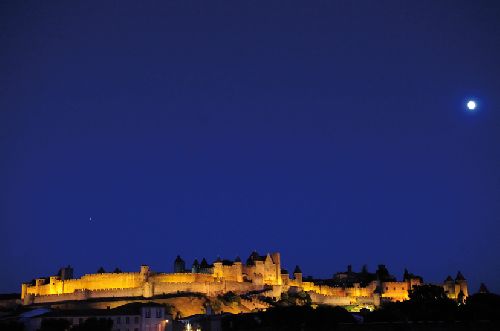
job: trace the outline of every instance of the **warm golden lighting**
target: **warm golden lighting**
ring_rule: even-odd
[[[311,281],[304,281],[300,269],[296,270],[291,279],[288,273],[282,273],[279,253],[268,254],[262,257],[253,252],[251,256],[256,260],[251,263],[242,264],[240,260],[236,261],[216,261],[208,272],[151,273],[148,266],[142,265],[139,272],[119,273],[105,273],[87,274],[77,279],[62,279],[58,276],[36,279],[34,284],[22,284],[21,295],[24,304],[79,300],[86,300],[94,298],[125,297],[151,297],[164,294],[186,292],[202,293],[212,298],[230,291],[238,294],[259,291],[262,295],[274,298],[279,298],[290,290],[308,293],[314,304],[323,304],[362,307],[375,307],[380,305],[381,299],[391,301],[403,301],[409,299],[408,290],[421,284],[421,279],[417,277],[407,279],[403,281],[373,281],[362,286],[358,282],[349,287],[339,287],[317,284]],[[468,296],[467,283],[460,273],[456,280],[449,279],[442,285],[450,298],[461,301]],[[257,302],[259,310],[267,306]],[[165,319],[163,326],[169,322]]]

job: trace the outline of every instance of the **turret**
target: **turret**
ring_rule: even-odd
[[[483,294],[487,294],[490,293],[485,284],[483,283],[480,284],[479,293]]]
[[[60,276],[61,281],[62,280],[73,279],[73,269],[69,264],[67,267],[63,267],[59,269],[58,276]]]
[[[464,299],[468,297],[468,289],[467,282],[465,278],[459,270],[455,279],[455,283],[458,288],[456,292],[463,292]]]
[[[410,275],[406,267],[404,270],[403,279],[403,281],[406,281],[410,280]]]
[[[280,254],[279,252],[275,252],[271,254],[271,257],[275,266],[275,278],[278,285],[280,285],[282,284],[281,273],[281,267]]]
[[[423,282],[423,278],[420,276],[415,275],[412,273],[410,273],[405,267],[403,277],[403,281],[407,283],[408,284],[408,288],[409,290],[413,289],[414,286],[418,286],[422,284]]]
[[[376,272],[377,280],[379,280],[381,282],[388,282],[395,281],[395,278],[391,275],[390,274],[388,270],[384,264],[379,264]]]
[[[239,256],[237,256],[234,261],[233,263],[236,270],[236,278],[237,282],[243,282],[243,271],[241,259]]]
[[[27,293],[27,290],[28,284],[24,283],[22,283],[21,296],[22,301],[25,297]]]
[[[302,272],[299,266],[297,264],[296,266],[293,273],[294,275],[295,280],[299,283],[302,283]]]
[[[214,263],[213,264],[214,268],[213,269],[213,276],[222,278],[224,276],[223,273],[223,267],[222,269],[223,264],[222,260],[219,255],[218,257]]]
[[[284,269],[283,270],[282,268],[281,273],[282,284],[287,285],[289,284],[289,279],[290,281],[289,274],[288,270]]]
[[[49,279],[50,284],[53,285],[56,281],[60,280],[60,277],[58,276],[50,276]]]
[[[192,266],[191,271],[193,273],[199,273],[200,271],[200,267],[199,263],[197,259],[195,259]]]
[[[179,256],[181,255],[177,255],[177,256],[174,262],[174,273],[184,273],[185,271],[185,261]]]
[[[140,269],[140,273],[144,281],[147,281],[149,276],[150,270],[150,269],[148,265],[141,265]]]
[[[60,277],[58,276],[50,276],[49,279],[49,293],[52,294],[60,294],[62,291],[62,284],[60,281]]]
[[[205,258],[203,258],[200,264],[200,273],[204,273],[208,274],[212,273],[212,268],[207,262]]]
[[[444,290],[448,297],[453,299],[456,297],[455,288],[455,283],[451,276],[449,274],[445,280],[444,279],[443,286]]]

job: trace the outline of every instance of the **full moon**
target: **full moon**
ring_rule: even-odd
[[[467,102],[467,106],[468,110],[472,111],[476,109],[477,105],[475,101],[471,100]]]

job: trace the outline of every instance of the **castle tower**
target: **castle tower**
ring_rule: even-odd
[[[184,273],[185,271],[185,261],[179,256],[181,255],[177,255],[176,259],[174,261],[174,273]]]
[[[284,269],[282,269],[281,272],[282,285],[288,285],[289,283],[289,279],[290,281],[288,270]]]
[[[22,283],[21,296],[22,301],[25,297],[27,293],[27,290],[28,284],[24,283]]]
[[[213,276],[219,278],[223,278],[224,275],[223,270],[223,265],[222,261],[220,257],[218,257],[216,261],[213,264],[214,268],[213,269]]]
[[[479,291],[478,293],[482,294],[486,294],[490,293],[485,284],[483,283],[481,283],[480,286]]]
[[[200,264],[200,273],[211,274],[213,269],[207,262],[205,258],[203,258]]]
[[[408,285],[408,290],[412,290],[414,286],[418,286],[422,284],[423,282],[423,278],[420,276],[414,275],[413,273],[407,272],[409,271],[405,268],[404,270],[403,281],[407,283]]]
[[[58,277],[59,275],[61,280],[74,279],[73,272],[74,274],[73,269],[69,264],[67,267],[63,267],[59,269],[58,275]]]
[[[282,284],[281,273],[281,268],[280,253],[278,252],[276,252],[271,254],[271,257],[275,265],[275,276],[277,286]]]
[[[445,280],[443,284],[443,287],[445,292],[450,299],[454,299],[456,298],[455,287],[455,283],[451,276],[448,276]]]
[[[458,293],[462,292],[464,297],[464,299],[468,297],[468,291],[467,282],[466,280],[460,271],[459,270],[455,279],[456,288],[456,292]]]
[[[50,294],[61,294],[62,292],[62,283],[59,276],[50,276],[49,279],[49,290]]]
[[[235,269],[236,269],[236,281],[239,282],[243,282],[243,269],[241,259],[238,255],[235,259],[233,264]]]
[[[200,267],[199,263],[197,259],[195,259],[192,266],[191,271],[193,273],[199,273],[200,271]]]
[[[297,264],[296,266],[293,273],[294,275],[295,280],[300,284],[301,282],[302,284],[302,272],[299,266]]]
[[[141,265],[140,269],[140,273],[144,281],[147,281],[149,277],[150,270],[149,266],[145,265]]]

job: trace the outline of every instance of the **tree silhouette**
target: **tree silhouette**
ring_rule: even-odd
[[[411,290],[409,291],[409,295],[410,301],[417,303],[433,303],[446,301],[450,300],[444,291],[443,287],[434,285],[419,285],[421,286],[416,286]]]

